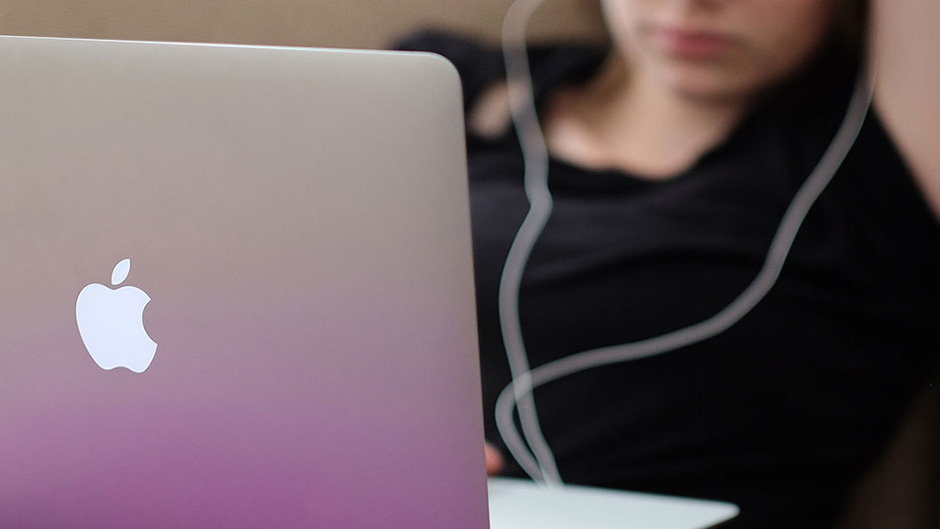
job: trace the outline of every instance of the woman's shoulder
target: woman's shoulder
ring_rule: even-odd
[[[762,130],[778,150],[768,148],[758,152],[766,157],[775,151],[781,154],[793,189],[804,182],[807,176],[819,170],[823,160],[835,158],[839,152],[843,153],[837,170],[814,210],[832,213],[846,223],[848,234],[859,239],[859,248],[869,248],[864,266],[906,270],[904,280],[917,278],[923,288],[934,292],[940,287],[933,269],[940,258],[940,225],[922,193],[908,163],[886,127],[879,109],[870,105],[858,129],[850,125],[859,114],[851,109],[853,96],[864,99],[869,73],[856,62],[851,61],[840,50],[833,50],[801,78],[783,90],[763,114]],[[852,129],[851,147],[844,151],[834,147],[839,136],[849,137]]]
[[[452,62],[460,75],[463,87],[464,104],[471,131],[486,136],[496,136],[505,131],[509,121],[509,108],[504,55],[498,43],[487,42],[459,34],[437,31],[421,31],[399,41],[393,48],[404,51],[424,51],[440,54]],[[527,49],[535,98],[538,103],[558,86],[586,79],[596,71],[606,54],[602,48],[590,43],[566,42],[538,43]]]

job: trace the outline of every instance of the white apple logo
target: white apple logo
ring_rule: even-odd
[[[143,311],[151,298],[141,289],[131,286],[113,289],[101,284],[94,283],[86,286],[79,293],[76,304],[76,317],[80,335],[87,350],[97,365],[106,370],[123,367],[140,374],[149,367],[153,359],[157,345],[148,335],[143,324]],[[130,270],[130,259],[124,259],[113,268],[111,282],[116,287],[127,278]]]

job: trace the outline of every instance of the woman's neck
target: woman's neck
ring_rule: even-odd
[[[744,101],[729,102],[696,100],[665,89],[637,67],[630,74],[623,58],[615,56],[607,60],[598,76],[585,85],[560,92],[553,101],[542,120],[549,148],[555,156],[595,169],[617,168],[652,179],[668,179],[681,173],[695,163],[702,155],[725,139],[747,111],[750,102]]]

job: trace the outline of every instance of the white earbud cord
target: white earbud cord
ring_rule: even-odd
[[[526,29],[531,15],[545,0],[515,0],[510,6],[504,18],[502,29],[502,46],[507,75],[507,86],[511,111],[524,159],[524,186],[530,208],[512,243],[501,276],[498,297],[501,330],[513,382],[528,375],[530,370],[519,318],[519,293],[523,273],[532,250],[551,214],[552,198],[547,184],[548,166],[548,152],[537,116],[526,48]],[[517,394],[514,404],[518,407],[521,427],[533,455],[518,437],[514,423],[512,429],[513,441],[505,443],[511,454],[534,480],[550,484],[560,484],[561,480],[553,455],[542,433],[538,419],[532,391]],[[514,420],[510,408],[510,424]]]
[[[762,267],[750,285],[724,309],[704,321],[660,336],[635,342],[585,351],[530,369],[519,318],[519,294],[523,272],[532,250],[551,214],[552,198],[548,185],[549,156],[537,115],[526,48],[526,28],[529,17],[544,0],[514,0],[504,20],[502,38],[512,116],[522,150],[525,168],[524,185],[530,208],[514,239],[505,264],[499,288],[500,323],[513,381],[499,394],[495,411],[498,430],[507,448],[525,472],[537,481],[550,485],[563,485],[554,457],[542,432],[535,407],[533,390],[557,379],[597,367],[655,356],[711,338],[728,329],[753,309],[773,287],[783,267],[794,240],[811,207],[832,179],[853,146],[867,116],[871,103],[874,84],[863,69],[860,73],[845,117],[831,144],[790,203],[775,234]],[[519,435],[514,422],[513,409],[518,409],[525,442]]]

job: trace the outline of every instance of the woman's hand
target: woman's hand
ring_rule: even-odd
[[[494,446],[487,442],[485,446],[486,471],[488,476],[494,476],[499,474],[503,470],[504,462],[502,455]]]

